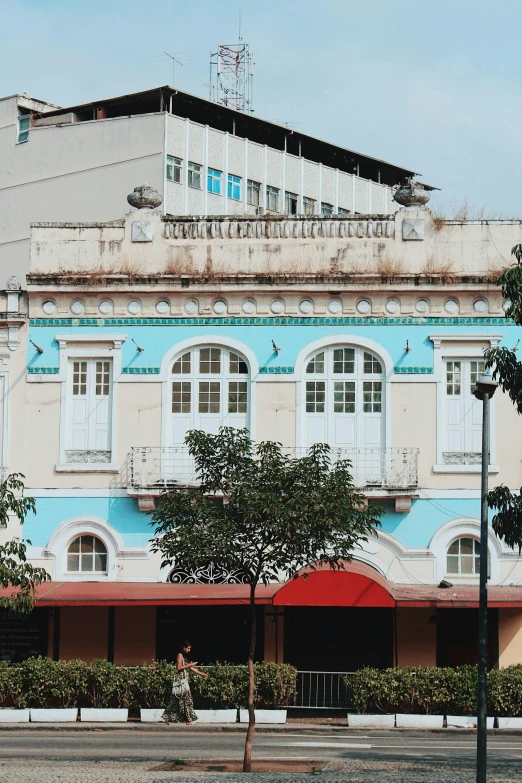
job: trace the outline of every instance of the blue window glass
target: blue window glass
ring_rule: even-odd
[[[221,178],[222,172],[210,168],[208,169],[207,188],[208,192],[219,195],[221,194]]]
[[[241,200],[241,178],[230,174],[228,176],[228,198],[237,200]]]

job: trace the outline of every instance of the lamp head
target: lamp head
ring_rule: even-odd
[[[485,375],[477,380],[474,395],[477,399],[482,400],[486,397],[491,398],[494,394],[498,386],[498,385],[492,378],[490,373],[485,373]]]

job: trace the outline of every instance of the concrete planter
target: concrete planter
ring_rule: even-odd
[[[196,709],[196,715],[197,713],[199,723],[236,723],[237,719],[237,709],[224,709],[208,710]],[[247,719],[248,721],[248,714]]]
[[[394,728],[395,724],[395,714],[354,714],[348,713],[348,725],[352,728]]]
[[[50,723],[54,722],[58,723],[71,722],[76,722],[78,714],[78,708],[55,708],[45,709],[39,708],[30,710],[30,722],[46,722]]]
[[[29,722],[30,718],[30,709],[0,709],[0,723],[25,723]]]
[[[442,715],[431,715],[409,714],[396,714],[396,724],[397,728],[411,728],[434,729],[442,729],[444,716]]]
[[[163,722],[162,716],[164,713],[164,708],[140,708],[140,721],[144,723],[154,723]]]
[[[447,728],[477,728],[477,716],[453,716],[447,715]],[[487,717],[487,729],[493,729],[494,725],[494,717]]]
[[[263,724],[282,724],[286,723],[287,713],[287,709],[256,709],[255,712],[256,723]],[[244,709],[240,709],[240,723],[248,723],[248,710]]]
[[[522,729],[522,717],[498,717],[498,724],[500,729]]]
[[[80,718],[82,722],[126,722],[128,719],[128,709],[100,708],[81,708],[80,713]]]

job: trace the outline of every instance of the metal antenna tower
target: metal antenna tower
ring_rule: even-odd
[[[253,113],[253,86],[254,60],[248,44],[244,42],[241,36],[241,17],[239,23],[239,42],[235,44],[224,44],[220,45],[217,52],[210,52],[210,59],[209,99],[233,109],[244,112]]]

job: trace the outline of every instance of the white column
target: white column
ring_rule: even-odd
[[[267,207],[266,197],[267,177],[267,164],[268,166],[267,157],[267,145],[264,145],[263,173],[262,189],[261,198],[261,205],[265,210]]]
[[[281,163],[282,167],[281,172],[281,194],[282,202],[280,205],[280,211],[284,213],[286,212],[286,153],[284,150],[281,154]]]
[[[229,156],[229,133],[225,131],[224,146],[224,153],[223,176],[223,200],[224,205],[223,214],[228,215],[228,178]]]
[[[335,171],[335,186],[334,209],[334,213],[336,214],[338,213],[339,201],[339,171],[337,168]]]
[[[164,114],[164,136],[163,159],[163,193],[162,216],[166,215],[167,209],[167,178],[166,174],[167,166],[167,137],[168,117],[170,116],[166,111]]]
[[[298,213],[303,215],[304,209],[303,197],[304,195],[304,160],[302,156],[300,158],[300,191],[298,195]]]
[[[184,122],[184,150],[185,148],[184,157],[184,201],[183,214],[188,215],[188,168],[189,146],[190,121],[187,117]]]
[[[248,199],[247,201],[248,193],[248,140],[246,137],[244,140],[244,163],[243,186],[243,196],[244,212],[247,213],[248,207]]]
[[[209,126],[205,124],[204,133],[204,154],[203,177],[203,212],[205,217],[208,216],[208,190],[207,186],[208,172],[208,154],[209,132]]]
[[[322,192],[322,163],[318,163],[318,196],[317,213],[321,215]]]
[[[352,212],[355,213],[355,208],[356,188],[356,179],[355,174],[352,174]]]
[[[368,189],[368,214],[372,214],[372,181],[368,179],[367,183]]]

